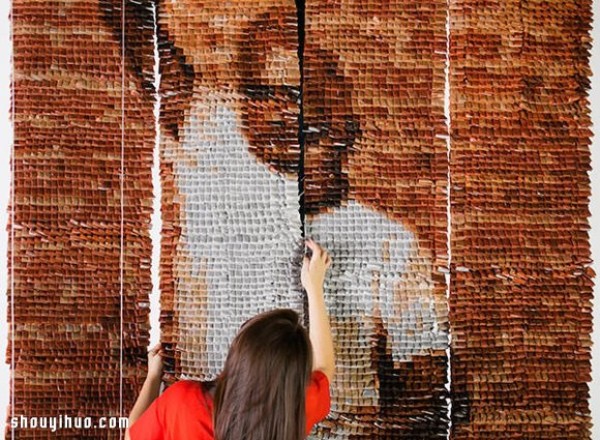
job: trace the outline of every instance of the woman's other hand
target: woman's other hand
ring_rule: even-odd
[[[157,343],[152,349],[148,351],[148,371],[147,378],[154,380],[161,380],[163,369],[163,365],[162,356],[164,353],[161,343]]]
[[[129,426],[126,430],[125,435],[125,440],[131,440],[129,427],[133,425],[159,395],[162,379],[163,365],[162,356],[164,353],[161,343],[159,343],[147,352],[148,362],[148,373],[138,397],[132,409],[128,420]]]

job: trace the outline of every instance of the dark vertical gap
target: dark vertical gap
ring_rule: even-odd
[[[304,185],[304,164],[305,144],[304,121],[303,107],[304,97],[304,71],[303,69],[304,61],[305,19],[305,0],[295,0],[297,16],[298,40],[298,55],[300,75],[299,100],[298,137],[300,153],[299,152],[298,175],[299,210],[301,222],[301,234],[303,239],[306,235],[305,230],[305,208]],[[303,298],[304,320],[305,326],[308,326],[308,304],[306,294]]]
[[[304,123],[303,104],[304,96],[303,92],[304,80],[303,62],[305,31],[305,0],[295,0],[298,20],[298,54],[300,74],[301,78],[300,83],[299,104],[300,104],[298,135],[300,150],[298,173],[299,207],[302,229],[302,236],[305,237],[305,218],[304,195],[303,185],[304,181],[304,162],[305,142]]]

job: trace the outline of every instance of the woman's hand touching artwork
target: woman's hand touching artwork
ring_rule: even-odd
[[[149,350],[147,355],[148,359],[148,371],[147,378],[153,380],[160,380],[163,370],[163,365],[162,355],[164,354],[164,350],[162,348],[161,343],[157,343],[153,348]]]
[[[311,252],[311,256],[307,255],[304,258],[301,273],[301,279],[302,285],[309,295],[317,291],[322,290],[327,269],[330,267],[332,261],[329,253],[318,244],[311,239],[307,239],[306,244]]]

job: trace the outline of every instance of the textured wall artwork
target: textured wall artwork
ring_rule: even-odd
[[[154,32],[159,52],[161,231],[160,290],[160,336],[167,349],[166,383],[182,379],[211,380],[220,372],[230,342],[244,320],[261,311],[283,306],[304,312],[305,301],[299,281],[303,230],[330,250],[333,260],[325,285],[336,347],[337,371],[332,387],[332,412],[311,434],[312,439],[446,439],[589,439],[588,385],[590,370],[592,272],[588,236],[590,118],[588,101],[591,0],[552,2],[449,0],[305,0],[127,0],[123,40],[121,0],[59,0],[52,5],[28,0],[13,0],[15,66],[14,235],[9,244],[9,325],[8,362],[13,362],[15,415],[127,415],[142,384],[149,334],[151,171],[155,141]],[[18,429],[14,438],[119,438],[118,430],[45,432]],[[448,28],[450,37],[450,146],[444,104]]]
[[[297,18],[294,0],[256,1],[248,11],[247,1],[224,2],[162,1],[158,8],[162,103],[161,124],[161,166],[165,212],[162,269],[163,273],[161,318],[164,342],[168,342],[173,377],[213,379],[221,369],[230,343],[244,321],[259,312],[278,307],[289,307],[303,312],[303,301],[299,273],[302,246],[298,191],[298,168],[300,153],[298,138],[300,72],[299,68]]]
[[[386,438],[425,439],[446,438],[448,429],[446,391],[448,335],[446,285],[442,269],[447,267],[447,151],[444,106],[446,31],[446,1],[434,0],[420,2],[358,1],[331,2],[323,0],[306,1],[303,98],[305,145],[304,172],[306,231],[331,252],[333,262],[324,288],[337,350],[332,411],[316,432],[318,438]]]
[[[12,371],[14,407],[8,409],[8,414],[35,416],[83,415],[92,417],[128,415],[146,374],[146,349],[149,337],[148,304],[151,247],[149,225],[152,202],[151,169],[155,132],[152,91],[148,79],[152,74],[152,44],[145,46],[153,41],[152,14],[148,2],[138,2],[136,8],[127,7],[126,36],[134,64],[128,61],[122,72],[121,19],[120,4],[72,0],[54,2],[51,8],[44,2],[17,0],[13,1],[15,138],[14,160],[14,224],[14,239],[9,244],[9,272],[14,289],[8,292],[9,341],[6,361],[15,365]],[[13,431],[16,439],[42,438],[119,438],[119,430],[60,430],[20,429]],[[122,97],[124,105],[125,173],[121,195]],[[121,247],[121,205],[123,205],[123,243]]]
[[[485,3],[469,0],[451,1],[451,174],[452,263],[451,286],[453,439],[589,439],[590,417],[587,403],[590,368],[592,274],[587,233],[588,223],[590,119],[587,98],[590,72],[588,58],[590,45],[591,1],[537,2],[504,1]]]

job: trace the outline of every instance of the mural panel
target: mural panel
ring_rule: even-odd
[[[163,220],[161,329],[170,356],[169,381],[177,378],[214,379],[221,369],[230,343],[243,321],[262,311],[279,307],[293,308],[302,314],[303,300],[299,272],[303,248],[298,193],[298,167],[300,155],[298,136],[300,72],[299,68],[297,19],[294,1],[288,0],[246,2],[240,1],[221,3],[194,1],[162,1],[159,5],[159,47],[161,55],[161,166],[163,189]]]
[[[14,221],[9,224],[9,265],[8,318],[9,341],[5,362],[15,365],[10,377],[14,384],[14,406],[7,409],[8,416],[127,416],[146,375],[146,349],[149,341],[148,296],[151,289],[149,224],[152,204],[151,167],[155,133],[152,88],[152,14],[149,1],[126,3],[125,20],[128,59],[121,56],[121,2],[60,1],[49,4],[26,0],[13,1],[14,75],[12,79],[15,138],[13,160]],[[47,430],[18,428],[14,438],[119,438],[119,430],[93,429],[63,429],[58,433]],[[6,425],[6,438],[11,438],[10,425]]]
[[[448,167],[444,102],[446,43],[446,1],[433,0],[422,2],[354,1],[307,0],[305,15],[303,130],[305,141],[304,168],[304,196],[307,234],[330,251],[333,262],[324,286],[336,348],[337,372],[332,385],[332,412],[319,427],[314,438],[415,439],[446,438],[448,426],[446,392],[448,329],[445,273],[447,269],[447,201],[446,192]]]
[[[588,63],[590,45],[591,1],[540,2],[451,0],[450,5],[451,180],[452,258],[451,286],[452,360],[452,439],[584,439],[590,437],[590,418],[587,400],[590,369],[592,274],[588,233],[590,116],[587,94],[591,72]]]

